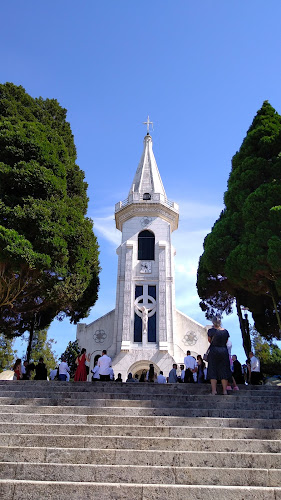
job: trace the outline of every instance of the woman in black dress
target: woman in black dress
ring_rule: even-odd
[[[229,335],[228,331],[222,327],[220,318],[216,317],[212,318],[213,327],[208,332],[208,339],[210,343],[210,349],[208,357],[208,378],[211,382],[212,391],[212,395],[217,395],[217,381],[221,380],[224,395],[227,395],[228,378],[233,376],[230,368],[230,364],[228,350],[226,346]]]

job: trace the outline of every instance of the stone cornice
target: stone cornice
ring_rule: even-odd
[[[124,222],[134,217],[138,217],[149,216],[159,217],[171,224],[171,231],[177,230],[178,226],[179,215],[178,211],[165,205],[161,203],[151,203],[143,202],[145,203],[138,202],[140,203],[133,203],[129,204],[118,210],[115,214],[116,228],[122,231],[122,227]]]

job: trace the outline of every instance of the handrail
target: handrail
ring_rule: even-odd
[[[170,208],[177,210],[175,206],[175,203],[167,198],[168,197],[163,197],[163,199],[157,200],[152,199],[150,200],[145,200],[141,199],[135,200],[137,199],[130,199],[129,197],[124,200],[120,202],[119,207],[115,209],[115,212],[117,212],[129,205],[135,203],[145,203],[149,204],[158,203],[163,204]]]

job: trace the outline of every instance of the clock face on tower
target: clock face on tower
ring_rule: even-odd
[[[152,271],[152,265],[150,261],[142,261],[141,264],[140,273],[144,274],[145,273],[151,273]]]

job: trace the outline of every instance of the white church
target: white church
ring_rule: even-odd
[[[115,376],[120,372],[124,381],[130,371],[134,375],[148,369],[152,362],[156,372],[162,371],[166,377],[174,363],[181,364],[188,349],[194,357],[205,352],[208,346],[207,329],[175,308],[175,272],[174,265],[175,249],[172,245],[172,232],[178,229],[179,207],[175,202],[168,200],[152,149],[152,139],[149,133],[149,117],[147,122],[148,132],[144,139],[143,153],[126,200],[115,205],[115,220],[117,229],[122,232],[122,241],[117,250],[118,260],[116,302],[115,309],[89,324],[80,323],[77,327],[77,338],[80,348],[85,347],[91,355],[91,370],[96,355],[105,349],[111,358]]]

